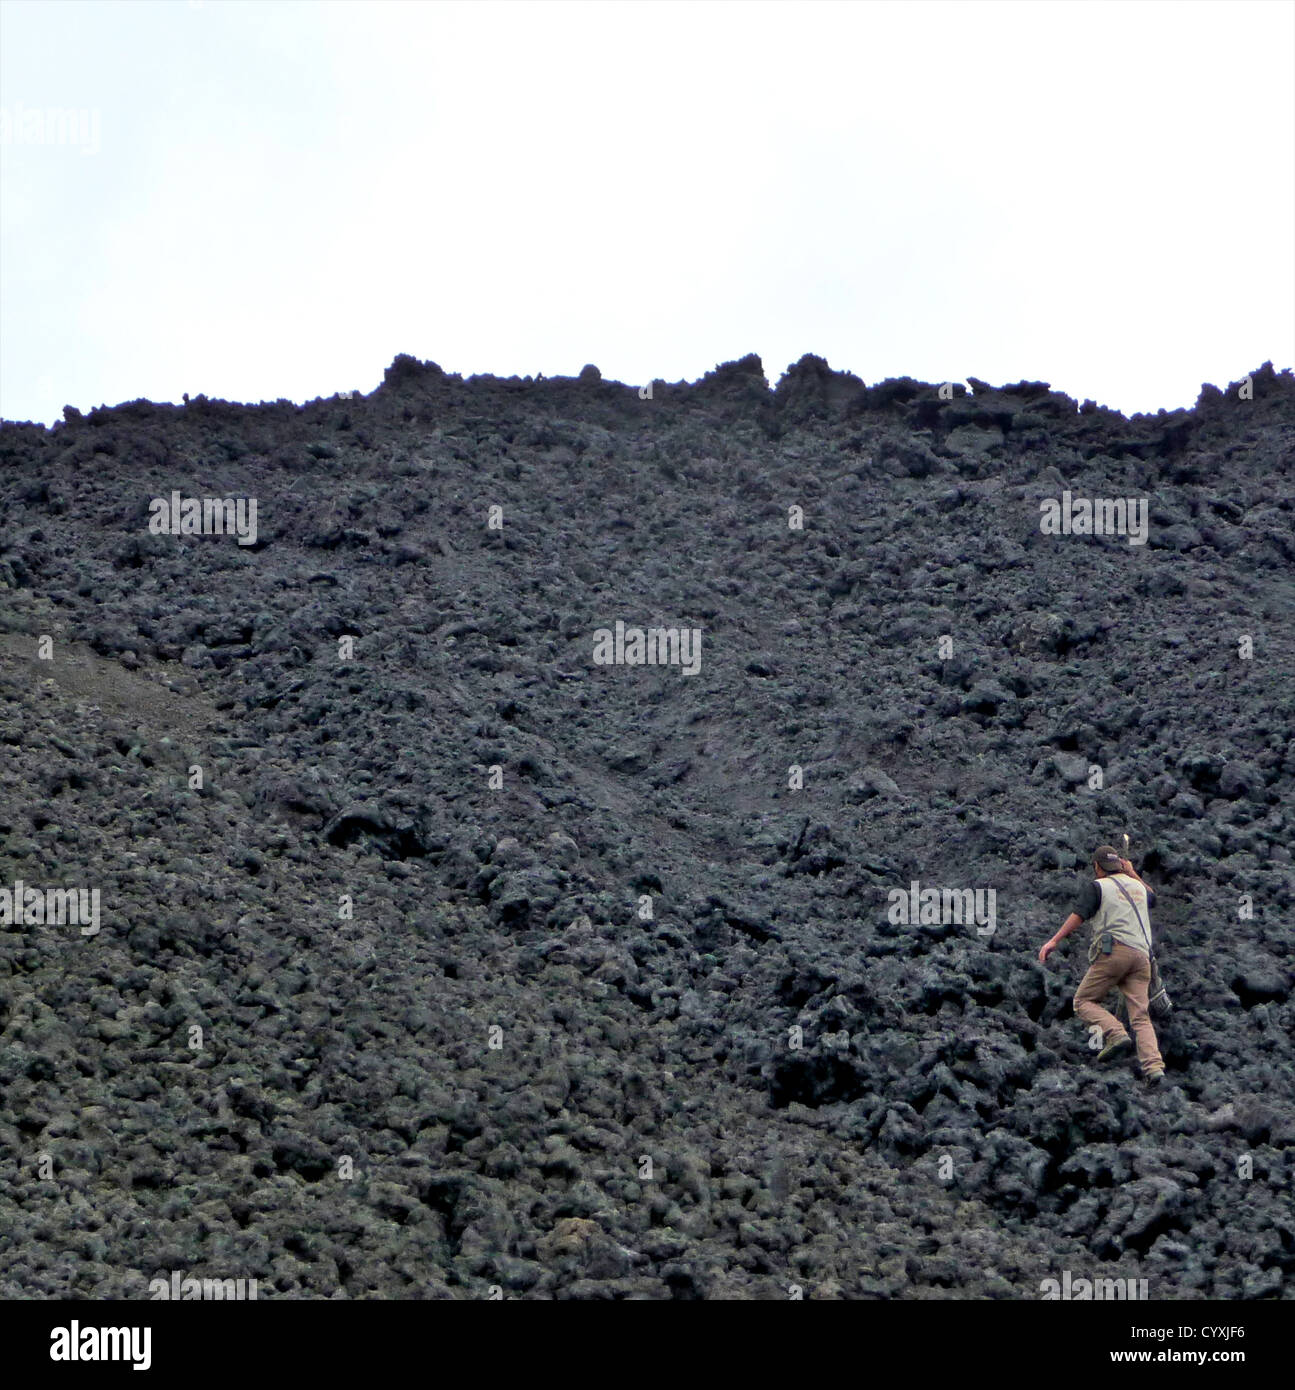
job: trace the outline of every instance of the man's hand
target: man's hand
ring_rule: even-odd
[[[1078,914],[1072,912],[1067,918],[1059,932],[1040,949],[1038,956],[1039,964],[1046,964],[1048,955],[1073,931],[1077,929],[1083,920]]]

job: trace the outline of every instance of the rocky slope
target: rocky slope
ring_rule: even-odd
[[[695,384],[470,378],[400,356],[371,396],[245,406],[198,398],[179,408],[139,402],[0,431],[0,884],[99,890],[101,925],[0,925],[0,1297],[144,1297],[158,1273],[257,1278],[261,1297],[1036,1298],[1049,1277],[1146,1278],[1151,1298],[1289,1297],[1295,1272],[1295,1073],[1290,826],[1295,793],[1295,379],[1267,365],[1185,411],[1127,418],[1036,384],[863,383],[807,356],[770,392],[757,357],[724,365]],[[1041,968],[1035,954],[1073,905],[1092,847],[1125,831],[1160,903],[1153,919],[1176,1012],[1159,1030],[1172,1084],[1150,1093],[1129,1061],[1099,1072],[1069,1003],[1083,968],[1083,931]],[[617,626],[701,629],[700,667],[595,664],[596,632]],[[1065,494],[1146,502],[1146,544],[1122,535],[1044,534],[1040,504]],[[257,537],[151,533],[151,500],[255,498]],[[995,891],[993,924],[893,922],[889,894],[911,885]]]

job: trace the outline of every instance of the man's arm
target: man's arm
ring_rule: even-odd
[[[1082,924],[1083,919],[1079,914],[1072,912],[1066,919],[1059,931],[1039,950],[1038,959],[1041,964],[1045,964],[1048,956],[1067,936]]]
[[[1154,889],[1147,885],[1134,868],[1129,860],[1125,859],[1122,862],[1124,872],[1142,884],[1148,895],[1148,905],[1154,908],[1156,894]]]

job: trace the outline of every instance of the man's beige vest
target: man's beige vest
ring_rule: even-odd
[[[1091,919],[1092,935],[1089,950],[1090,963],[1100,952],[1099,940],[1105,932],[1110,932],[1116,941],[1149,955],[1151,944],[1149,937],[1150,921],[1146,890],[1143,884],[1127,875],[1119,874],[1095,880],[1101,896],[1101,905]],[[1137,913],[1116,886],[1117,879],[1136,905],[1143,925],[1139,924]]]

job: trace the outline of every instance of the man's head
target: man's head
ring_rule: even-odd
[[[1123,860],[1116,849],[1108,845],[1098,846],[1094,856],[1094,867],[1099,877],[1104,877],[1111,874],[1123,872]]]

